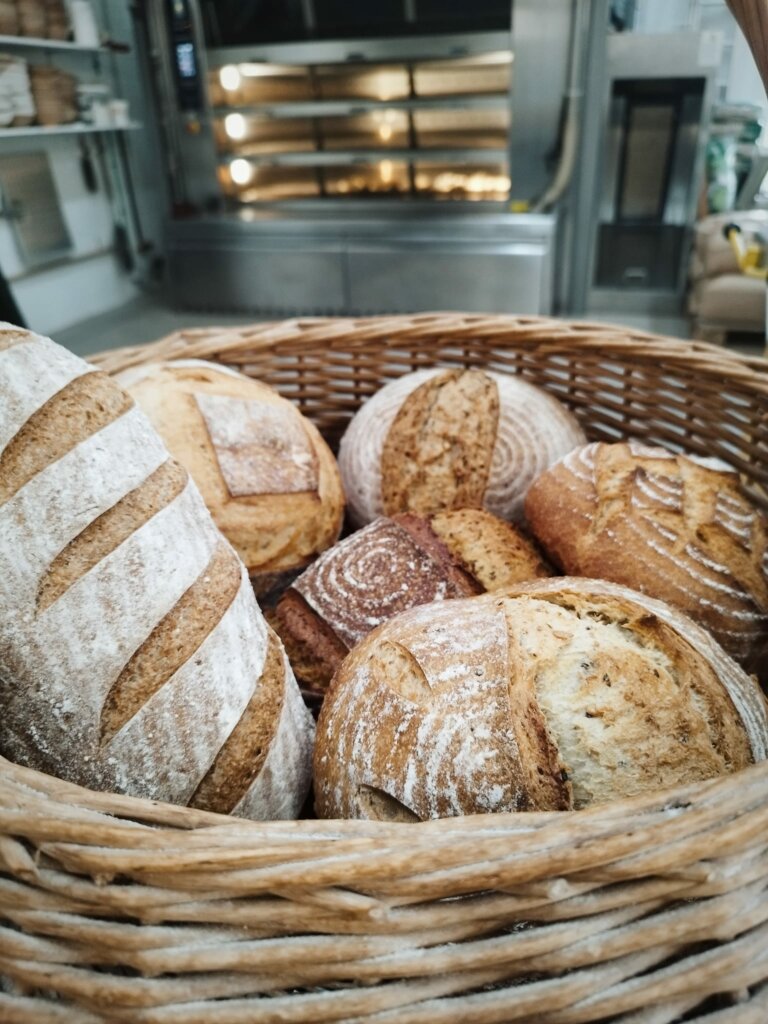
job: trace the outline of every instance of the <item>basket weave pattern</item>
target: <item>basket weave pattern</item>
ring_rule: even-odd
[[[768,1014],[768,765],[762,763],[736,776],[574,813],[490,815],[412,824],[318,821],[255,823],[86,790],[0,761],[0,1021],[75,1024],[120,1021],[154,1024],[272,1024],[370,1021],[379,1024],[591,1024],[600,1020],[620,1024],[765,1024]],[[606,327],[527,318],[436,316],[296,321],[240,329],[181,332],[151,346],[110,353],[95,360],[110,372],[152,358],[185,357],[216,359],[251,373],[295,399],[333,441],[356,408],[387,379],[426,365],[484,366],[519,374],[555,393],[576,411],[593,439],[632,435],[727,459],[739,467],[753,496],[766,506],[768,375],[762,363],[729,356],[720,349]]]

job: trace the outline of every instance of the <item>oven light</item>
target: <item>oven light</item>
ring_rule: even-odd
[[[234,65],[224,65],[219,72],[219,80],[222,87],[228,91],[235,91],[240,87],[241,81],[241,75],[239,69]]]
[[[378,134],[381,141],[386,142],[390,141],[392,137],[393,131],[393,127],[389,124],[382,124],[378,129]]]
[[[254,171],[253,166],[248,160],[239,158],[232,161],[229,168],[231,180],[238,185],[246,185],[252,180]]]
[[[389,101],[403,93],[403,84],[402,77],[397,72],[379,71],[373,78],[373,83],[378,99],[385,102]]]
[[[231,113],[225,117],[224,122],[225,131],[229,138],[235,140],[240,140],[244,138],[247,132],[247,125],[245,117],[241,114],[237,113]]]

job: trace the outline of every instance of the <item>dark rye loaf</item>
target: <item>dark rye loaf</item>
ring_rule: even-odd
[[[404,610],[436,600],[466,597],[550,573],[534,547],[516,528],[480,509],[445,511],[429,518],[408,514],[380,518],[325,552],[282,596],[277,607],[276,624],[298,679],[311,689],[323,692],[342,659],[370,630]]]

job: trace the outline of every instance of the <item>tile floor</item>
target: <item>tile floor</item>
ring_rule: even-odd
[[[84,321],[57,333],[55,340],[77,354],[83,356],[104,350],[150,342],[181,328],[219,325],[226,326],[250,323],[257,319],[253,314],[227,314],[194,313],[175,309],[155,296],[147,295],[139,298],[121,307]]]

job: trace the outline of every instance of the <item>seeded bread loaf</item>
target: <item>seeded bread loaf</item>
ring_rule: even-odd
[[[320,816],[408,820],[488,812],[573,809],[733,772],[768,756],[768,716],[760,689],[703,629],[663,603],[614,584],[578,578],[553,578],[519,585],[500,594],[414,608],[384,623],[352,651],[337,673],[319,715],[313,786]]]
[[[259,595],[265,593],[286,574],[301,568],[338,539],[344,511],[344,497],[335,458],[313,424],[300,414],[299,410],[270,387],[228,368],[197,359],[147,364],[121,372],[117,378],[145,412],[174,457],[185,467],[196,483],[216,523],[244,561]]]
[[[421,515],[452,508],[483,507],[502,519],[521,520],[523,499],[532,480],[563,455],[586,440],[574,416],[550,394],[515,377],[478,370],[465,371],[430,369],[407,374],[385,386],[361,407],[351,421],[340,443],[339,463],[352,522],[361,526],[377,516],[409,512]]]
[[[612,580],[674,604],[712,632],[724,649],[751,669],[768,639],[768,532],[765,519],[740,492],[737,473],[655,447],[630,442],[617,444],[590,444],[572,452],[537,479],[527,494],[526,513],[532,529],[553,560],[567,573]]]
[[[278,602],[275,623],[298,679],[312,690],[324,691],[336,669],[351,648],[376,626],[403,610],[430,601],[469,596],[549,574],[534,545],[513,526],[480,509],[444,511],[428,518],[409,514],[381,517],[328,550],[285,591]]]
[[[133,399],[105,375],[47,339],[0,324],[0,700],[0,751],[12,760],[86,786],[261,818],[296,817],[308,792],[313,727],[280,644],[260,614],[245,568],[213,523],[194,484],[169,453]]]

